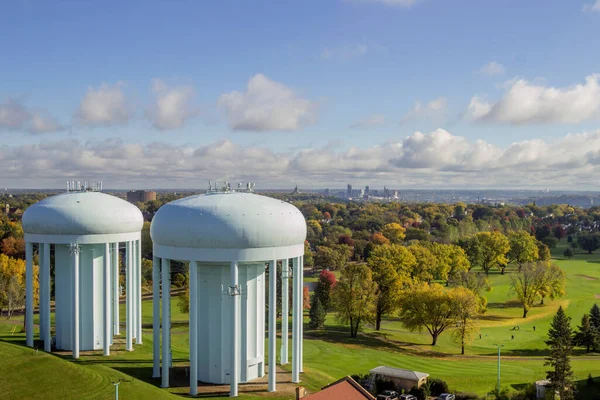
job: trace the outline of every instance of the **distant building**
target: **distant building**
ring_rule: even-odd
[[[352,186],[353,185],[348,184],[347,187],[347,197],[350,198],[351,198],[353,193]]]
[[[331,193],[329,188],[327,188],[324,190],[324,194],[327,196],[330,196]]]
[[[127,192],[127,201],[131,203],[144,202],[146,202],[156,200],[156,192],[154,191],[134,190],[136,191],[131,191]]]
[[[364,197],[367,198],[370,196],[370,189],[368,185],[366,187],[365,185],[364,193]]]
[[[299,194],[300,192],[300,190],[299,190],[297,185],[296,185],[292,193],[293,194]]]

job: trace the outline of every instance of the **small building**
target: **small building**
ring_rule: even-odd
[[[548,386],[550,385],[550,381],[548,380],[540,380],[535,382],[536,390],[536,398],[539,399],[545,399]]]
[[[393,382],[396,386],[397,391],[403,390],[408,391],[414,387],[420,388],[424,384],[426,383],[429,376],[429,374],[416,371],[382,366],[378,366],[370,371],[371,377],[370,381],[373,385],[377,379],[387,380]]]
[[[296,400],[304,399],[315,400],[328,400],[333,399],[356,400],[375,400],[375,397],[349,376],[347,376],[337,381],[322,388],[322,390],[313,394],[308,394],[303,387],[298,387],[296,390]]]

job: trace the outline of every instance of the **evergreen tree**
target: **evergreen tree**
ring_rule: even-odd
[[[578,346],[586,347],[586,353],[589,353],[591,348],[595,347],[598,339],[597,333],[591,324],[589,314],[584,314],[581,321],[581,325],[579,326],[577,331],[574,336],[574,343]]]
[[[549,366],[553,369],[547,372],[547,377],[550,381],[550,389],[554,392],[558,394],[561,400],[570,400],[574,399],[572,378],[573,374],[570,364],[570,356],[572,352],[572,331],[570,325],[570,318],[566,316],[561,306],[558,310],[552,321],[548,334],[549,338],[546,343],[550,348],[550,355],[546,359],[545,365]]]
[[[327,313],[320,300],[318,296],[313,293],[309,314],[309,327],[312,329],[323,329]]]
[[[593,328],[594,328],[599,331],[600,331],[600,307],[596,304],[594,304],[591,309],[590,312],[590,322]]]

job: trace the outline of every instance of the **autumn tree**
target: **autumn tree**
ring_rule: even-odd
[[[311,249],[309,242],[306,240],[304,243],[304,251],[303,262],[305,267],[308,267],[312,269],[314,268],[314,261],[313,252]]]
[[[6,309],[9,318],[16,309],[22,307],[25,301],[26,277],[26,265],[24,260],[10,257],[4,254],[0,254],[0,310]],[[34,298],[33,300],[34,306],[38,304],[39,296],[38,265],[33,265],[33,290]]]
[[[434,267],[434,278],[447,281],[451,275],[458,271],[468,271],[470,268],[470,263],[464,250],[460,247],[455,245],[432,242],[421,242],[421,244],[428,248],[435,257],[436,261],[436,265]]]
[[[375,322],[376,304],[374,293],[376,284],[372,281],[372,274],[370,269],[367,265],[361,264],[348,264],[341,269],[341,275],[339,280],[334,287],[333,294],[333,305],[337,315],[337,318],[341,323],[350,325],[350,336],[355,338],[363,323],[368,322]]]
[[[480,300],[477,294],[464,287],[457,287],[451,291],[452,299],[455,309],[457,326],[453,332],[453,340],[461,346],[461,354],[464,355],[465,347],[467,344],[471,343],[478,329],[475,323],[476,318],[481,312]]]
[[[570,318],[566,316],[561,305],[552,321],[548,332],[549,340],[545,341],[550,348],[550,353],[546,360],[545,365],[551,367],[551,370],[547,371],[547,378],[550,382],[550,388],[551,392],[556,392],[561,400],[569,400],[574,398],[573,393],[573,384],[572,380],[573,374],[570,364],[570,358],[572,351],[572,333],[570,323]]]
[[[397,223],[390,223],[383,226],[382,232],[383,236],[385,236],[391,243],[398,244],[403,242],[405,238],[406,234],[406,229],[401,225]]]
[[[336,278],[333,272],[327,270],[323,270],[320,274],[315,286],[314,291],[315,296],[319,299],[320,303],[324,308],[325,310],[329,310],[331,303],[331,295],[333,286],[336,282]]]
[[[434,274],[437,263],[437,260],[433,253],[427,248],[420,244],[413,244],[408,247],[408,249],[414,257],[416,261],[410,273],[411,278],[416,281],[429,282],[434,278]]]
[[[424,328],[428,331],[432,338],[432,346],[436,345],[439,336],[448,328],[456,324],[456,306],[452,292],[456,289],[446,290],[439,284],[434,284],[420,283],[409,289],[402,292],[400,299],[400,309],[399,316],[404,327],[411,331],[419,331]]]
[[[463,287],[470,290],[478,296],[479,302],[480,312],[483,313],[487,310],[487,298],[484,293],[491,291],[491,287],[489,279],[484,273],[472,271],[458,271],[451,276],[449,280],[449,286],[454,287]]]
[[[384,236],[381,232],[376,232],[371,236],[370,241],[375,245],[386,245],[390,244],[390,240]]]
[[[549,248],[547,245],[540,241],[536,241],[536,244],[538,248],[538,257],[539,261],[549,261],[551,258],[551,253]]]
[[[25,260],[25,242],[23,238],[17,238],[13,236],[8,237],[3,239],[0,243],[0,252],[10,257]]]
[[[506,255],[510,248],[509,240],[501,233],[497,231],[491,232],[481,232],[475,235],[476,241],[476,245],[480,247],[481,253],[481,267],[488,276],[490,270],[495,267],[501,268],[508,263]]]
[[[533,263],[524,263],[520,271],[515,272],[510,275],[510,281],[511,293],[515,294],[523,307],[523,318],[526,318],[529,310],[537,299],[540,298],[540,291],[542,288],[546,266],[543,262],[537,262]]]
[[[401,254],[405,252],[413,258],[409,262],[414,263],[414,257],[403,247],[399,245],[388,245],[386,246],[378,246],[372,251],[368,260],[368,264],[372,271],[373,276],[373,280],[376,284],[375,299],[376,297],[376,319],[375,326],[376,330],[380,330],[381,321],[383,316],[391,313],[396,310],[398,303],[399,295],[405,283],[407,283],[409,278],[408,269],[401,265],[406,262],[406,253],[404,258]]]
[[[332,270],[339,270],[349,259],[352,252],[348,246],[344,245],[335,245],[331,246],[317,246],[314,262],[315,266],[324,269],[328,268]]]
[[[544,299],[548,297],[552,299],[565,295],[565,275],[563,270],[555,264],[551,264],[545,263],[543,273],[541,277],[540,288],[540,297],[541,299],[540,304],[544,305]]]
[[[554,237],[560,241],[560,240],[566,236],[566,232],[565,228],[561,225],[557,225],[553,227],[553,233]]]
[[[537,260],[539,255],[536,239],[527,232],[523,230],[510,232],[508,236],[510,249],[507,254],[508,262],[517,264],[518,268],[520,269],[522,264],[526,262],[533,262]],[[503,265],[501,273],[504,274],[504,272],[506,265]]]

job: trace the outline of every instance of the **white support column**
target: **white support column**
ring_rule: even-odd
[[[44,282],[44,260],[43,245],[42,243],[38,243],[38,296],[38,316],[39,324],[38,337],[41,342],[45,338],[44,331],[45,327],[44,320],[44,313],[43,313],[45,297],[44,294],[45,287]],[[35,280],[35,273],[34,278]]]
[[[50,243],[43,243],[43,270],[44,296],[44,305],[43,309],[40,309],[40,315],[44,315],[43,325],[44,323],[44,337],[42,338],[44,341],[44,351],[51,352],[51,320],[50,315],[51,307],[50,303],[51,297],[51,286],[50,263]]]
[[[104,302],[103,319],[104,319],[103,332],[103,354],[106,356],[110,355],[110,346],[111,326],[110,322],[111,308],[111,293],[110,289],[111,285],[110,272],[110,254],[109,243],[104,243],[103,270],[103,284],[104,294],[103,298]]]
[[[170,347],[170,260],[163,258],[162,261],[162,307],[162,333],[163,337],[162,344],[162,388],[169,388]]]
[[[189,330],[190,334],[189,339],[190,363],[190,395],[194,396],[198,394],[198,299],[198,280],[197,276],[198,272],[198,262],[194,261],[190,261],[189,266]]]
[[[136,280],[137,288],[136,299],[135,299],[137,306],[137,323],[136,344],[142,344],[142,284],[141,286],[142,278],[142,271],[141,248],[141,239],[139,239],[135,242],[136,244],[137,264],[137,282]]]
[[[130,299],[131,299],[131,321],[132,343],[135,338],[137,344],[137,282],[137,271],[136,262],[135,241],[129,241],[130,259],[130,270],[132,295]]]
[[[161,259],[155,256],[153,258],[153,378],[157,378],[160,377],[160,263]]]
[[[132,330],[133,316],[133,306],[132,302],[133,298],[132,271],[132,264],[131,266],[132,257],[131,250],[132,246],[129,240],[126,244],[126,257],[125,255],[126,265],[125,267],[126,271],[126,351],[133,351],[132,339],[133,329]]]
[[[232,346],[231,359],[230,374],[231,378],[230,383],[230,397],[238,397],[238,388],[240,369],[240,364],[239,353],[240,349],[239,334],[239,306],[241,291],[239,286],[238,265],[236,261],[231,261],[231,285],[232,313]],[[269,389],[271,392],[271,379],[269,376]]]
[[[26,345],[29,347],[33,347],[33,328],[33,296],[33,246],[31,242],[26,242],[26,316],[25,314],[26,322]]]
[[[283,259],[282,264],[282,332],[280,361],[281,365],[288,364],[288,348],[289,326],[288,318],[289,312],[289,259]]]
[[[292,302],[292,383],[300,383],[299,374],[299,365],[298,361],[299,353],[299,340],[298,317],[298,281],[299,283],[298,272],[299,258],[297,257],[292,259],[293,280],[292,283],[293,287]]]
[[[269,325],[268,323],[269,332],[268,336],[269,344],[268,354],[269,358],[268,375],[268,391],[272,392],[276,391],[276,322],[276,313],[277,309],[276,305],[277,279],[277,260],[272,260],[269,265]]]
[[[300,308],[299,317],[299,361],[299,372],[302,373],[303,371],[303,327],[304,305],[304,284],[303,286],[304,278],[304,263],[303,265],[304,257],[300,255],[299,260],[300,283],[299,292],[299,310]]]
[[[73,324],[72,329],[73,329],[72,338],[72,355],[74,359],[78,359],[80,350],[80,273],[79,250],[79,245],[75,243],[72,244],[70,249],[71,253],[73,269],[73,315],[72,320]]]
[[[120,286],[119,275],[120,271],[119,264],[119,242],[113,244],[113,252],[112,256],[113,268],[113,321],[113,331],[114,335],[120,335]]]

